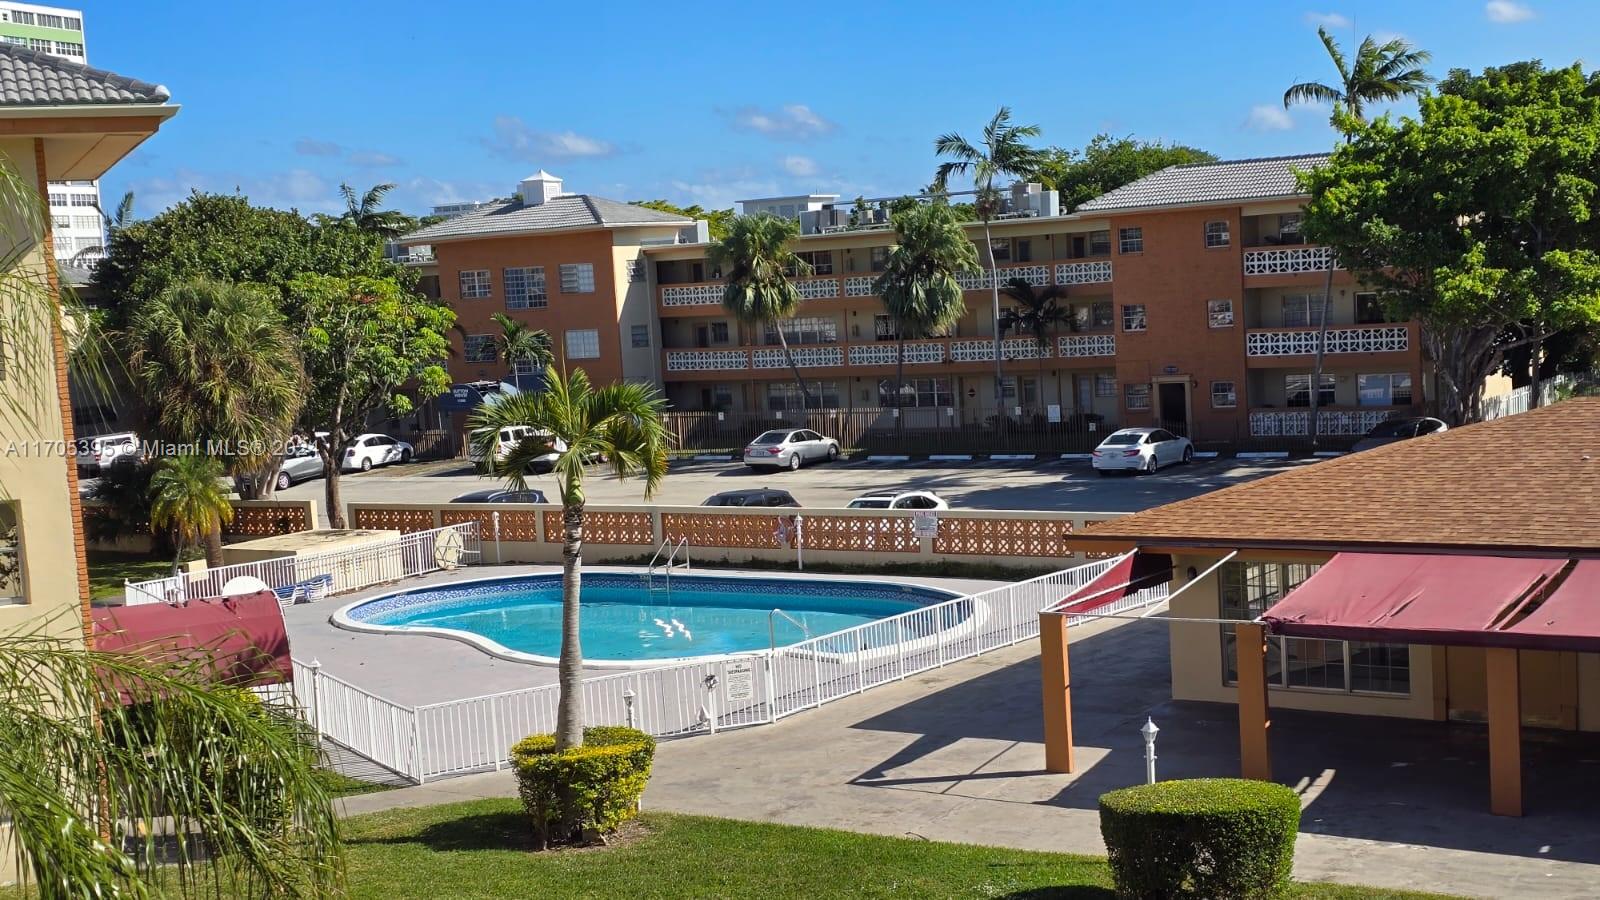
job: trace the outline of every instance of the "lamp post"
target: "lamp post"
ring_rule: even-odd
[[[1156,783],[1155,766],[1156,757],[1155,748],[1155,742],[1159,729],[1148,716],[1147,722],[1139,729],[1145,745],[1146,779],[1148,784]]]
[[[622,698],[625,705],[625,721],[628,728],[635,728],[635,693],[630,687],[623,691]]]

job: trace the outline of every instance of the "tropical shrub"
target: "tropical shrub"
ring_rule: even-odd
[[[526,737],[512,748],[511,759],[519,780],[519,795],[533,822],[536,839],[541,849],[553,844],[584,841],[613,830],[636,814],[640,797],[648,782],[656,741],[640,730],[617,726],[590,727],[583,731],[583,745],[557,750],[555,734],[542,734]]]
[[[1099,798],[1101,828],[1118,895],[1133,898],[1199,897],[1210,898],[1257,898],[1279,896],[1288,884],[1300,814],[1299,796],[1283,785],[1246,779],[1196,779],[1162,782],[1108,792]]]

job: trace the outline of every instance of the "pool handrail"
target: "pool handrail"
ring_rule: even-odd
[[[769,651],[776,649],[775,632],[775,616],[781,616],[800,629],[806,640],[811,640],[812,636],[806,625],[779,608],[773,608],[769,613]]]

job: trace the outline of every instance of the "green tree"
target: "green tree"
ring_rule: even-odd
[[[394,238],[415,228],[417,220],[399,211],[382,209],[385,196],[397,186],[392,183],[379,184],[358,195],[347,183],[340,183],[340,193],[346,205],[346,211],[337,218],[341,224],[388,239]]]
[[[812,407],[812,395],[787,343],[785,324],[797,311],[801,298],[788,273],[809,276],[812,268],[794,253],[790,245],[799,235],[798,221],[763,213],[735,217],[730,224],[728,236],[712,245],[707,255],[710,261],[724,271],[723,305],[742,325],[773,328],[801,391],[806,409]]]
[[[997,412],[1002,405],[999,289],[997,267],[994,259],[991,221],[999,210],[1001,197],[994,184],[997,178],[1029,179],[1035,176],[1041,164],[1041,153],[1027,144],[1027,139],[1036,137],[1041,133],[1036,125],[1013,125],[1009,108],[1001,107],[985,127],[980,143],[975,145],[958,134],[950,133],[939,137],[935,143],[936,155],[948,158],[936,170],[934,185],[940,192],[947,191],[950,175],[970,175],[976,188],[976,210],[984,231],[984,242],[992,299],[994,338],[995,382],[993,398]]]
[[[493,313],[490,317],[502,331],[496,338],[497,352],[502,361],[514,370],[517,363],[525,362],[542,369],[555,360],[551,336],[544,329],[536,329],[503,313]]]
[[[891,247],[884,270],[874,282],[873,292],[879,295],[896,326],[897,344],[896,406],[900,405],[904,388],[904,343],[908,337],[920,338],[950,330],[966,311],[964,293],[957,276],[983,271],[974,246],[949,206],[931,203],[914,205],[893,216],[897,242]],[[898,417],[896,426],[903,429],[903,417]]]
[[[386,409],[393,415],[405,415],[414,408],[413,393],[419,400],[437,396],[450,388],[444,364],[456,315],[448,306],[403,289],[393,278],[340,277],[305,273],[289,284],[290,319],[302,333],[301,352],[310,385],[300,422],[307,433],[326,432],[315,439],[325,474],[325,502],[332,527],[346,527],[339,482],[341,456],[347,442],[374,411]]]
[[[297,341],[273,298],[264,288],[207,280],[193,280],[176,283],[138,310],[121,338],[140,411],[140,434],[146,438],[174,444],[200,442],[207,453],[221,454],[230,475],[257,475],[251,481],[261,496],[270,496],[281,454],[278,448],[285,442],[303,406],[306,383]],[[209,539],[220,555],[220,532]]]
[[[1600,325],[1600,225],[1593,202],[1600,193],[1600,84],[1576,65],[1554,71],[1528,61],[1475,74],[1453,71],[1435,95],[1420,99],[1418,117],[1358,124],[1327,165],[1301,175],[1302,186],[1310,195],[1303,228],[1310,239],[1333,246],[1340,262],[1365,282],[1379,286],[1391,312],[1421,320],[1423,343],[1441,382],[1440,415],[1455,425],[1479,419],[1484,381],[1508,349],[1539,342],[1554,331],[1571,328],[1593,334]]]
[[[727,237],[730,224],[735,215],[733,209],[707,210],[697,205],[681,207],[660,199],[629,202],[632,205],[706,221],[710,239],[716,242]]]
[[[627,381],[594,388],[582,368],[565,377],[551,366],[546,371],[546,390],[500,396],[479,406],[468,418],[475,456],[492,461],[492,471],[514,490],[523,490],[534,460],[553,451],[559,454],[553,469],[562,508],[563,540],[563,601],[556,738],[558,750],[583,744],[582,655],[580,640],[581,558],[584,525],[586,460],[604,458],[618,479],[643,475],[645,499],[651,498],[666,474],[670,439],[661,418],[666,403],[653,387]],[[499,436],[504,427],[529,425],[535,433],[502,452]]]
[[[1216,162],[1218,157],[1206,151],[1182,144],[1144,141],[1102,133],[1094,137],[1083,150],[1050,147],[1043,150],[1041,164],[1037,176],[1043,184],[1059,192],[1061,211],[1069,211],[1089,200],[1169,166]]]
[[[150,518],[152,527],[169,530],[176,548],[172,571],[177,576],[184,551],[204,542],[208,568],[224,566],[220,536],[222,525],[232,520],[233,508],[221,483],[224,473],[223,463],[213,457],[188,453],[164,458],[156,466],[150,480]]]
[[[1066,297],[1066,288],[1052,284],[1039,289],[1024,279],[1014,278],[1008,282],[1002,291],[1017,304],[1003,311],[1001,319],[1001,331],[1014,330],[1020,335],[1025,333],[1034,337],[1038,350],[1036,357],[1037,370],[1042,373],[1044,360],[1058,331],[1073,320],[1070,311],[1060,302]]]

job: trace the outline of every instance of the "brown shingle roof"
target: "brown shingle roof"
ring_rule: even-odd
[[[1338,458],[1098,524],[1081,532],[1079,538],[1144,545],[1312,548],[1467,548],[1600,554],[1600,397],[1569,399],[1544,408]]]

